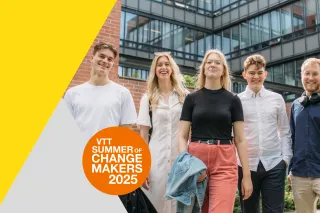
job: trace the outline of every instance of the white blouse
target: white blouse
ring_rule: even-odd
[[[144,190],[144,191],[151,201],[159,213],[174,213],[176,204],[174,200],[165,201],[165,191],[169,173],[174,162],[179,153],[178,150],[178,127],[182,109],[182,104],[179,103],[178,94],[175,90],[169,95],[168,104],[165,103],[163,97],[160,96],[159,103],[156,109],[152,113],[152,122],[153,130],[150,142],[149,143],[149,148],[151,153],[152,161],[151,170],[149,176],[150,182],[151,182],[149,191]],[[137,124],[150,127],[151,125],[149,113],[149,103],[148,96],[144,95],[141,100]]]

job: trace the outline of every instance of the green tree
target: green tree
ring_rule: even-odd
[[[187,75],[183,75],[185,81],[185,85],[188,87],[195,87],[196,85],[196,76]]]

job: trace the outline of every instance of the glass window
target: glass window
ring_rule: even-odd
[[[316,4],[315,0],[306,0],[306,24],[307,28],[313,26],[317,24],[316,19]],[[315,31],[315,28],[311,28],[306,31],[309,33],[311,33]]]
[[[142,44],[147,44],[149,39],[148,40],[149,34],[149,25],[150,21],[149,18],[144,17],[140,16],[138,18],[139,22],[138,35],[138,40],[139,44],[138,47],[139,49],[148,50],[148,46]]]
[[[233,27],[232,30],[232,39],[231,48],[231,52],[238,51],[240,49],[239,46],[240,42],[238,41],[240,40],[239,27],[238,25],[237,25]]]
[[[205,48],[204,46],[205,44],[204,45],[205,41],[204,43],[205,38],[205,34],[203,32],[199,31],[198,30],[196,34],[197,48],[197,54],[201,56],[204,56]]]
[[[150,24],[150,44],[154,46],[161,46],[162,41],[161,40],[162,36],[161,29],[161,24],[163,23],[158,20],[152,20]]]
[[[209,11],[213,11],[213,0],[198,0],[198,7],[205,10]]]
[[[280,20],[279,22],[280,18],[279,11],[277,10],[271,12],[271,38],[276,38],[280,36]]]
[[[259,26],[259,17],[257,17],[255,18],[250,20],[249,22],[251,38],[251,45],[254,45],[260,43]]]
[[[132,69],[132,77],[137,79],[141,79],[141,70],[136,69]]]
[[[291,9],[291,5],[289,5],[282,8],[281,9],[281,31],[282,35],[284,35],[292,32],[292,26]]]
[[[239,93],[238,88],[238,82],[234,82],[233,85],[232,91],[235,93]]]
[[[121,66],[118,66],[118,76],[123,76],[123,70]]]
[[[119,66],[118,69],[118,75],[121,77],[125,77],[134,78],[138,79],[145,80],[148,78],[149,71],[145,70],[138,69],[126,67]]]
[[[293,31],[297,31],[305,28],[304,15],[304,1],[299,1],[292,4],[293,20]]]
[[[273,81],[273,69],[271,68],[267,68],[267,76],[266,81],[274,82]]]
[[[290,63],[285,63],[284,66],[285,82],[285,84],[295,86],[295,74],[294,63],[292,62],[288,62]]]
[[[297,60],[296,63],[296,85],[300,87],[302,87],[301,76],[301,67],[304,61],[304,59],[299,59],[301,60]]]
[[[205,53],[208,49],[209,50],[213,48],[213,44],[212,35],[208,35],[210,36],[206,36],[205,41]]]
[[[248,1],[246,0],[241,0],[240,3],[240,5],[244,4]]]
[[[125,29],[124,31],[125,27],[125,12],[122,11],[121,14],[121,20],[120,35],[120,39],[125,39]]]
[[[183,44],[184,40],[183,31],[183,27],[175,25],[174,26],[174,48],[172,49],[179,51],[183,51]],[[177,55],[177,56],[182,57],[182,54],[180,53],[178,54]]]
[[[125,39],[129,41],[133,41],[137,42],[137,16],[136,14],[126,13],[125,24]],[[137,46],[133,43],[128,43],[128,46],[133,47]]]
[[[148,76],[148,71],[146,70],[142,70],[142,80],[146,80]]]
[[[262,41],[262,42],[267,41],[270,39],[270,30],[269,17],[269,13],[268,13],[266,14],[265,14],[259,17],[260,19],[260,24],[259,22],[260,29],[260,33]]]
[[[318,20],[317,24],[319,24],[320,22],[320,4],[319,0],[318,0],[317,4],[317,8]]]
[[[124,68],[123,71],[124,69],[123,76],[127,77],[131,77],[132,75],[131,76],[132,70],[131,68]]]
[[[225,7],[230,4],[230,0],[222,0],[222,8],[223,8],[222,12],[225,12],[229,10],[229,7]]]
[[[185,0],[185,2],[187,5],[196,6],[196,1],[198,0]]]
[[[204,0],[205,2],[205,6],[206,10],[213,11],[213,0]]]
[[[241,50],[243,48],[245,48],[249,46],[249,40],[250,42],[249,35],[249,31],[248,24],[246,23],[241,23],[241,41],[240,46]]]
[[[221,0],[214,0],[214,11],[219,10],[221,7]]]
[[[223,31],[222,44],[222,50],[224,54],[226,54],[230,53],[231,38],[229,37],[231,36],[230,33],[230,29],[227,29]]]
[[[231,6],[231,8],[235,8],[238,7],[238,3],[235,3],[235,2],[238,2],[238,0],[230,0],[230,4],[232,4]],[[232,4],[233,3],[233,4]]]
[[[205,9],[206,9],[205,6],[205,0],[198,0],[198,8]],[[202,12],[203,12],[203,11],[202,10]]]
[[[214,48],[220,50],[221,50],[221,32],[220,32],[214,35]]]
[[[273,69],[273,82],[278,83],[282,83],[283,85],[284,81],[284,77],[283,72],[282,65],[277,65],[279,66],[274,66]]]
[[[162,46],[163,48],[172,49],[173,37],[172,28],[171,30],[172,26],[170,23],[167,23],[163,22],[162,27]]]
[[[185,34],[184,38],[185,48],[185,52],[188,53],[195,54],[195,47],[194,32],[195,34],[194,30],[187,28],[185,28]],[[186,58],[193,59],[195,58],[191,55],[188,55],[187,53]]]

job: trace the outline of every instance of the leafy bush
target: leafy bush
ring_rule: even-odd
[[[284,206],[284,210],[285,212],[290,211],[294,211],[295,209],[294,200],[293,202],[292,188],[288,183],[287,178],[285,181],[285,191]],[[233,213],[241,213],[240,203],[239,199],[238,190],[237,193],[235,202],[234,209]],[[317,208],[320,209],[320,201],[318,200]]]
[[[196,76],[184,75],[183,76],[185,81],[185,85],[188,87],[195,87],[196,85]]]

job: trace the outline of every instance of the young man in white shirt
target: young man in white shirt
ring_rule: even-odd
[[[136,123],[136,119],[137,115],[133,99],[128,89],[110,80],[108,76],[109,72],[112,71],[115,59],[117,55],[117,51],[112,44],[104,43],[99,43],[94,48],[91,58],[92,69],[90,73],[90,80],[87,82],[69,89],[66,93],[64,98],[69,108],[81,131],[85,133],[85,137],[89,139],[97,132],[105,128],[113,126],[124,126],[131,128],[132,124]]]
[[[267,76],[265,59],[260,55],[252,55],[245,60],[244,65],[243,77],[247,80],[248,85],[245,91],[238,95],[243,105],[244,119],[244,126],[245,134],[248,144],[248,152],[252,183],[253,183],[253,192],[250,198],[246,200],[242,199],[241,189],[239,190],[242,213],[256,213],[260,212],[260,196],[262,199],[262,213],[282,213],[284,208],[284,191],[286,172],[287,167],[292,157],[291,144],[291,134],[284,100],[281,95],[265,89],[263,84]],[[239,169],[239,180],[242,179],[241,169]],[[241,166],[240,161],[238,161],[239,168]]]

